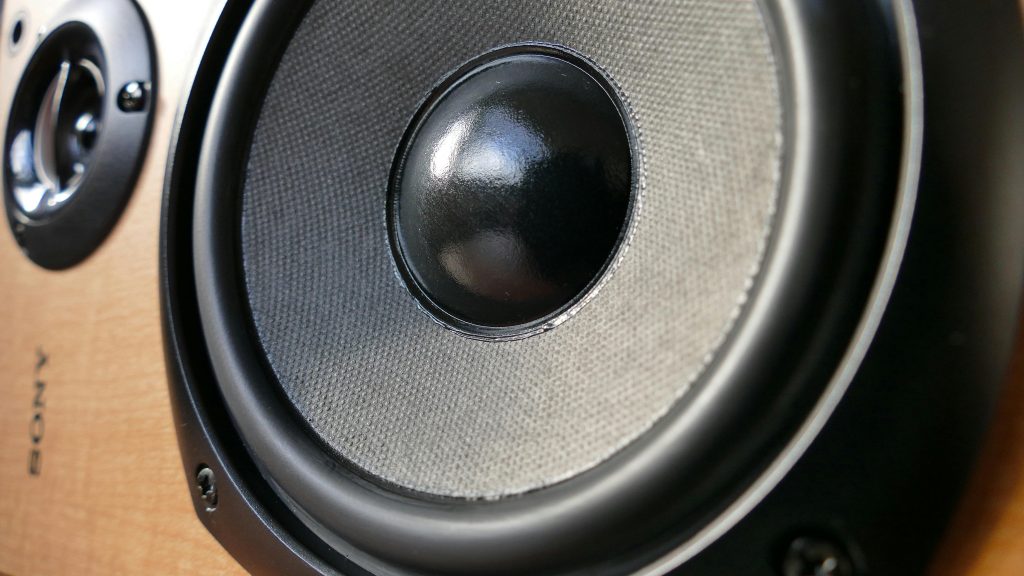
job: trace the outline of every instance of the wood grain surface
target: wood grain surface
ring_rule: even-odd
[[[87,574],[231,574],[243,571],[196,520],[178,454],[165,376],[158,304],[157,261],[160,204],[169,137],[180,96],[221,2],[214,0],[139,0],[151,24],[159,58],[159,90],[153,134],[138,185],[119,223],[100,249],[82,264],[64,272],[50,272],[33,265],[21,254],[5,224],[0,231],[0,573],[15,575]],[[1004,398],[967,496],[934,565],[935,576],[1024,575],[1024,342],[1018,348]],[[12,91],[32,49],[35,34],[56,12],[58,0],[16,0],[4,2],[0,49],[0,110],[9,110]],[[28,38],[12,53],[8,41],[14,14],[26,14]],[[39,436],[39,475],[29,474],[33,434]],[[38,407],[37,381],[45,383]]]
[[[933,563],[933,576],[970,576],[1024,575],[1024,337],[1024,317],[1018,328],[1018,343],[1006,380],[1002,397],[979,460],[957,514],[947,531],[945,540]]]
[[[80,265],[63,272],[49,272],[34,265],[20,253],[5,222],[0,229],[0,571],[14,575],[133,574],[225,574],[242,571],[195,517],[176,443],[165,376],[158,303],[157,264],[160,203],[170,133],[183,85],[193,66],[193,57],[211,22],[215,2],[200,0],[145,0],[140,2],[149,20],[159,55],[155,126],[138,185],[114,231],[97,252]],[[35,40],[35,33],[51,19],[60,3],[56,0],[5,1],[0,62],[0,110],[9,110],[11,94]],[[28,474],[37,376],[35,370],[40,350],[48,357],[37,377],[45,382],[40,475]],[[19,50],[12,56],[7,43],[14,14],[27,14],[26,35]]]

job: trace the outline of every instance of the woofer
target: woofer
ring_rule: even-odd
[[[1011,334],[1023,262],[973,275],[978,263],[1024,251],[1021,232],[1007,223],[982,230],[967,224],[1012,222],[1023,209],[1013,189],[1021,170],[1007,167],[976,194],[939,179],[951,135],[931,133],[962,95],[941,82],[945,74],[974,74],[916,32],[939,8],[906,2],[817,6],[783,0],[759,3],[497,3],[482,13],[471,4],[427,3],[386,10],[372,3],[229,4],[183,110],[164,211],[162,285],[170,369],[186,472],[204,478],[196,493],[197,510],[212,532],[250,569],[358,573],[624,573],[628,572],[769,573],[792,551],[829,551],[849,573],[919,571],[961,477],[936,475],[968,460],[962,441],[976,435]],[[970,321],[975,344],[952,360],[909,365],[966,320],[959,312],[983,304],[992,312]],[[997,139],[998,110],[954,129],[1008,151],[1021,142]],[[1019,23],[992,15],[996,40],[1020,47]],[[1008,75],[973,96],[978,103],[1021,89]],[[954,36],[961,54],[980,50],[973,29]],[[914,531],[910,550],[892,548],[893,535]],[[924,433],[941,418],[949,436],[945,441]],[[574,243],[601,249],[581,259]],[[933,482],[928,490],[906,490],[923,478]],[[881,475],[891,479],[883,489],[866,485]],[[939,257],[934,245],[962,247]],[[930,287],[938,275],[960,282]],[[583,263],[570,280],[556,274]]]

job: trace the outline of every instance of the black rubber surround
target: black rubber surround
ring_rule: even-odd
[[[35,49],[16,90],[10,117],[19,117],[38,107],[39,87],[25,85],[38,83],[41,62],[53,60],[54,54],[62,51],[64,42],[70,39],[89,38],[91,57],[99,61],[106,89],[102,103],[101,126],[92,149],[90,164],[76,192],[58,211],[44,218],[31,218],[21,211],[13,197],[9,153],[17,123],[9,120],[3,151],[4,200],[9,224],[15,239],[29,258],[44,268],[63,269],[79,263],[98,247],[113,227],[132,190],[146,152],[156,96],[156,64],[152,55],[150,34],[146,22],[136,5],[130,1],[79,0],[68,4],[46,28],[50,32]],[[142,109],[128,112],[121,110],[117,102],[119,90],[128,82],[138,82],[145,87],[145,103]]]
[[[440,500],[376,485],[324,451],[293,412],[264,367],[249,328],[240,277],[237,233],[239,177],[262,95],[293,25],[297,20],[294,3],[255,2],[227,60],[208,118],[197,174],[192,236],[198,310],[219,388],[237,430],[277,497],[333,550],[367,568],[397,572],[474,573],[625,572],[649,564],[705,526],[760,475],[804,421],[830,381],[869,302],[897,202],[904,126],[899,42],[888,5],[833,3],[825,11],[782,0],[764,4],[782,71],[786,147],[779,222],[749,308],[703,380],[651,431],[602,465],[569,481],[516,498],[494,501]]]
[[[570,49],[546,44],[524,44],[499,48],[477,57],[446,76],[421,105],[400,144],[392,169],[387,204],[388,235],[397,268],[423,309],[448,328],[480,339],[505,339],[528,336],[556,326],[579,310],[606,278],[624,251],[641,191],[639,149],[630,113],[613,83],[598,67]],[[482,171],[466,159],[466,148],[482,147],[501,151],[506,163]],[[462,125],[475,126],[445,150],[450,165],[445,173],[437,175],[433,159],[441,142]],[[516,123],[519,134],[533,136],[507,140],[486,124],[495,121]],[[446,252],[460,262],[463,278],[456,278],[442,260]]]

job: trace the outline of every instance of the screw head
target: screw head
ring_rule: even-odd
[[[119,92],[117,98],[118,107],[125,112],[136,112],[144,109],[146,105],[146,89],[143,83],[136,81],[132,81],[124,85]]]
[[[783,559],[781,573],[785,576],[854,576],[853,563],[842,547],[834,542],[821,538],[804,536],[796,538],[790,542]]]
[[[199,492],[201,498],[206,505],[206,511],[211,512],[217,507],[217,492],[215,476],[212,470],[207,466],[201,465],[197,473],[196,480],[196,486]]]
[[[11,46],[16,47],[19,43],[23,35],[23,30],[24,26],[22,18],[18,18],[15,22],[12,28],[11,37]]]

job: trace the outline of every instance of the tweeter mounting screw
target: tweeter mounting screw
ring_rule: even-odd
[[[200,497],[205,504],[207,512],[211,512],[216,508],[218,499],[215,476],[212,470],[206,465],[200,465],[196,477],[196,486],[199,492]]]
[[[146,88],[143,82],[133,81],[125,84],[120,90],[117,96],[117,102],[119,109],[125,112],[136,112],[144,110],[146,105]]]
[[[781,571],[782,576],[855,576],[853,563],[848,555],[840,545],[830,540],[818,537],[801,536],[794,539],[790,542],[782,560]]]
[[[25,17],[22,13],[15,16],[14,23],[11,29],[10,42],[10,48],[13,53],[23,39],[25,24]]]

